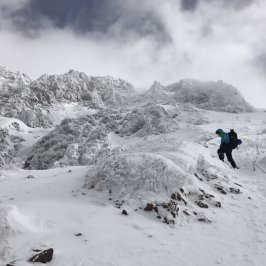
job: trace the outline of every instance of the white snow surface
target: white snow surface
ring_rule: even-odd
[[[47,265],[56,266],[133,266],[137,265],[154,266],[211,266],[215,265],[238,266],[261,266],[265,264],[266,256],[266,112],[234,114],[206,111],[202,123],[186,123],[174,132],[140,138],[134,135],[121,137],[113,132],[108,133],[106,148],[96,158],[92,166],[70,166],[44,170],[23,170],[14,166],[0,170],[0,265],[12,262],[17,266],[32,265],[27,260],[36,253],[34,249],[43,250],[52,247],[54,251],[54,259]],[[227,130],[234,128],[243,142],[239,149],[232,152],[239,169],[234,171],[229,165],[218,160],[216,152],[220,141],[214,133],[218,127]],[[163,223],[156,216],[156,212],[145,212],[142,208],[148,203],[169,202],[172,192],[179,191],[188,204],[177,202],[180,209],[174,225]],[[195,202],[200,195],[200,189],[214,196],[203,201],[210,206],[206,209],[198,207]],[[1,123],[3,128],[9,128],[13,121],[2,118]],[[198,217],[207,217],[212,223],[198,222]],[[231,187],[241,190],[239,194],[229,192]],[[221,194],[216,185],[222,186],[227,193]],[[21,123],[21,129],[28,132],[28,127]],[[128,216],[120,214],[124,208],[128,212]],[[30,137],[26,142],[30,145],[34,138]],[[218,200],[221,204],[221,209],[215,206]],[[35,178],[28,178],[31,174]],[[184,212],[190,213],[188,217]]]

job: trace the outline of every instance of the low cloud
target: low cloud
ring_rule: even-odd
[[[183,0],[151,1],[147,0],[125,1],[120,0],[108,1],[91,1],[91,13],[90,18],[82,20],[82,8],[85,16],[88,9],[87,1],[62,1],[67,3],[76,2],[76,9],[66,6],[62,9],[69,17],[64,17],[61,13],[59,1],[53,0],[57,5],[53,16],[51,8],[46,10],[48,1],[28,0],[18,1],[11,1],[3,0],[0,5],[0,64],[14,70],[18,70],[28,73],[35,79],[43,73],[54,74],[64,73],[70,69],[82,71],[89,75],[110,75],[128,80],[140,88],[148,88],[154,80],[158,80],[165,85],[183,78],[195,78],[203,80],[223,80],[237,86],[248,101],[257,106],[266,106],[264,100],[266,96],[265,83],[265,60],[257,55],[266,54],[263,45],[266,21],[265,9],[266,5],[263,0],[235,0],[230,2],[223,0]],[[29,20],[29,13],[36,11],[35,15]],[[39,7],[40,2],[47,3]]]

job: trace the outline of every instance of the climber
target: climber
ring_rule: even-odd
[[[217,151],[218,155],[220,160],[224,161],[224,153],[225,153],[228,160],[232,166],[234,168],[238,169],[238,168],[232,156],[232,150],[236,148],[238,145],[242,143],[242,141],[237,139],[237,135],[232,129],[229,133],[225,133],[222,129],[218,129],[216,132],[217,135],[221,137],[221,143],[220,147]]]

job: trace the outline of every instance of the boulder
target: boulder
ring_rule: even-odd
[[[29,261],[34,263],[37,262],[46,263],[51,261],[53,256],[53,248],[49,248],[49,249],[43,251],[35,255],[29,259]]]

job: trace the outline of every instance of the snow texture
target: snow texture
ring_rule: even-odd
[[[222,82],[203,82],[192,80],[185,80],[165,87],[156,81],[149,90],[138,94],[127,81],[107,77],[88,77],[83,73],[72,71],[62,75],[44,75],[34,81],[24,74],[15,73],[0,67],[0,100],[1,104],[0,129],[0,265],[30,266],[28,259],[42,250],[53,248],[54,256],[50,264],[56,266],[72,266],[143,265],[147,266],[176,265],[199,266],[204,265],[247,266],[264,265],[266,257],[266,231],[265,227],[266,203],[266,113],[254,109],[243,99],[235,88]],[[215,133],[216,128],[235,129],[243,143],[232,152],[239,169],[232,169],[227,161],[223,162],[216,158],[220,140]]]

